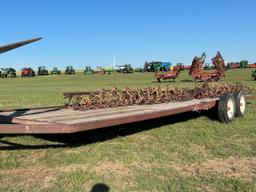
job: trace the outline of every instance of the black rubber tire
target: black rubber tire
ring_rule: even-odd
[[[246,98],[244,93],[242,92],[244,91],[238,91],[234,93],[234,97],[235,101],[236,109],[235,117],[244,117],[246,112],[247,107],[246,102]],[[241,105],[244,105],[244,109],[242,111],[241,109]]]
[[[236,108],[234,96],[230,93],[225,93],[227,94],[222,95],[219,100],[218,105],[218,115],[220,122],[225,123],[229,123],[233,120],[235,116]],[[228,115],[229,110],[231,110],[232,109],[228,109],[228,104],[229,100],[233,105],[233,112],[231,116]]]

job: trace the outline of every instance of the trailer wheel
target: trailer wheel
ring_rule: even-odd
[[[227,94],[222,95],[219,100],[218,105],[218,114],[220,122],[224,123],[228,123],[232,121],[234,119],[236,111],[236,108],[234,96],[230,93],[225,93]]]
[[[238,91],[234,93],[234,96],[236,108],[235,116],[238,117],[244,117],[244,116],[246,112],[246,108],[247,108],[245,96],[243,92],[244,91]]]

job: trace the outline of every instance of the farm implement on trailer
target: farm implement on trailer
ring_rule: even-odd
[[[67,105],[58,107],[31,109],[10,110],[0,112],[0,117],[1,121],[7,124],[0,124],[0,134],[63,134],[74,133],[96,129],[105,128],[113,126],[153,119],[169,116],[191,111],[202,111],[216,108],[220,121],[224,123],[229,123],[236,117],[244,117],[247,105],[246,101],[254,96],[245,95],[250,93],[247,87],[241,86],[239,83],[234,85],[224,85],[220,87],[216,86],[211,88],[206,85],[192,89],[179,89],[168,87],[160,88],[132,89],[116,90],[118,89],[87,92],[83,92],[65,93],[64,95],[69,101]]]

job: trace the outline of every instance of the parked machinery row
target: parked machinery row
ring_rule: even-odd
[[[21,71],[21,77],[34,77],[35,75],[35,71],[31,68],[23,68]],[[49,72],[46,68],[45,66],[41,66],[37,68],[39,69],[38,70],[37,75],[40,76],[44,76],[49,75]],[[73,67],[71,66],[67,66],[64,73],[67,75],[71,74],[75,74],[75,71]],[[59,75],[61,74],[61,70],[60,69],[59,71],[57,67],[54,67],[52,71],[50,73],[52,75]]]
[[[85,75],[91,74],[95,74],[94,73],[102,75],[107,74],[112,74],[114,71],[120,73],[130,73],[139,72],[143,72],[143,69],[142,68],[138,68],[134,69],[132,68],[131,64],[126,64],[124,65],[116,66],[116,69],[113,68],[115,67],[97,67],[96,70],[93,70],[90,66],[86,66],[84,72]]]
[[[57,70],[59,69],[56,67],[53,68],[53,70],[49,72],[46,68],[45,66],[42,66],[38,67],[37,75],[40,76],[45,76],[50,74],[53,75],[59,75],[61,74],[61,70]],[[3,78],[14,78],[17,76],[16,71],[14,68],[0,68],[0,77]],[[21,77],[34,77],[36,74],[36,72],[30,67],[26,67],[21,69]],[[67,66],[64,73],[67,75],[71,74],[75,74],[75,69],[71,66]]]
[[[256,68],[256,63],[252,64],[248,64],[250,63],[246,60],[243,60],[239,62],[231,62],[227,63],[227,68],[230,69],[245,68]]]

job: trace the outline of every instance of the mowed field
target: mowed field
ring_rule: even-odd
[[[256,101],[251,101],[245,118],[236,120],[228,125],[219,123],[213,111],[198,113],[188,113],[134,124],[70,135],[66,135],[0,136],[0,191],[104,191],[156,191],[256,191]],[[30,78],[0,79],[0,109],[63,105],[63,92],[70,91],[85,91],[116,87],[120,88],[154,87],[159,85],[155,80],[152,73],[119,74],[105,75],[90,75],[86,76],[81,73],[73,76],[51,76]],[[239,81],[250,86],[256,90],[256,81],[251,81],[251,69],[229,70],[226,75],[225,82],[234,82]],[[183,71],[175,83],[171,81],[159,84],[163,85],[192,88],[194,84],[189,76],[187,71]]]

